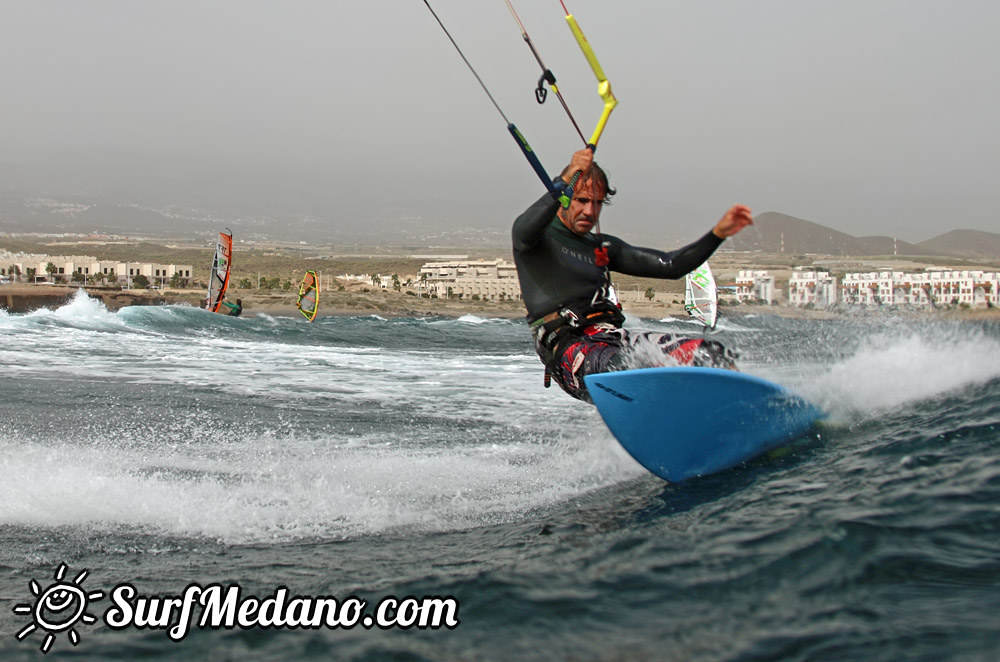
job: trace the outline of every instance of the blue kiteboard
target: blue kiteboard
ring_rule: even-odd
[[[724,470],[804,435],[824,415],[820,409],[781,386],[761,378],[730,370],[698,367],[660,367],[587,375],[585,381],[592,399],[609,429],[629,454],[645,468],[667,481],[675,482]]]

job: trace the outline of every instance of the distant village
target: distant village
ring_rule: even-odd
[[[999,272],[932,267],[914,273],[888,268],[844,274],[840,281],[829,272],[811,267],[793,268],[787,281],[779,281],[767,270],[739,270],[733,283],[718,282],[720,301],[733,304],[760,303],[817,308],[840,306],[959,306],[973,308],[1000,306],[1000,276]],[[192,265],[102,261],[90,256],[55,256],[0,253],[0,285],[16,283],[72,283],[119,286],[125,288],[195,288]],[[342,274],[335,278],[343,286],[360,285],[399,290],[405,287],[419,296],[485,300],[519,300],[521,295],[515,266],[503,259],[472,260],[462,257],[425,263],[416,275]],[[649,289],[644,292],[621,292],[621,300],[655,300],[656,293]]]

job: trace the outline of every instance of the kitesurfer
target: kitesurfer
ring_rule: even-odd
[[[682,278],[709,258],[723,241],[752,223],[751,209],[743,205],[733,205],[707,234],[687,246],[672,252],[633,246],[616,237],[600,234],[598,223],[602,208],[615,193],[603,169],[593,161],[593,152],[589,147],[576,152],[555,183],[570,199],[568,208],[563,208],[554,193],[546,193],[515,220],[512,231],[513,253],[529,324],[538,355],[546,367],[546,386],[550,376],[572,397],[590,402],[583,376],[641,366],[644,346],[671,356],[674,363],[732,368],[735,355],[716,341],[700,338],[683,338],[661,333],[630,333],[622,327],[625,319],[611,282],[610,271],[634,276],[673,279]],[[570,185],[576,172],[581,173],[570,191]]]
[[[226,306],[230,309],[229,316],[239,317],[241,315],[243,308],[241,299],[237,299],[235,304],[225,301],[222,302],[222,305]]]

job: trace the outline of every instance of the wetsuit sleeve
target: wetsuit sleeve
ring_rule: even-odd
[[[537,245],[542,238],[545,230],[555,215],[560,203],[547,192],[533,204],[514,221],[512,232],[513,250],[518,251],[528,250]]]
[[[708,259],[724,241],[710,231],[696,241],[675,251],[669,252],[660,251],[655,249],[632,246],[617,238],[613,238],[612,249],[609,253],[611,260],[610,268],[614,271],[633,276],[675,279],[680,278],[692,271]]]

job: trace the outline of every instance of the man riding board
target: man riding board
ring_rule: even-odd
[[[568,207],[563,208],[555,194],[546,193],[515,220],[512,231],[513,251],[527,316],[538,355],[546,367],[546,386],[551,376],[570,396],[590,402],[583,379],[584,375],[633,368],[642,346],[653,347],[672,358],[667,363],[733,368],[732,354],[717,342],[700,338],[682,338],[660,333],[630,333],[622,327],[625,319],[610,279],[611,270],[631,276],[680,279],[706,261],[724,240],[753,223],[750,208],[734,204],[710,231],[693,243],[673,252],[633,246],[616,237],[599,233],[598,223],[602,208],[615,193],[604,171],[593,160],[593,152],[588,148],[576,152],[556,183],[571,198]]]

